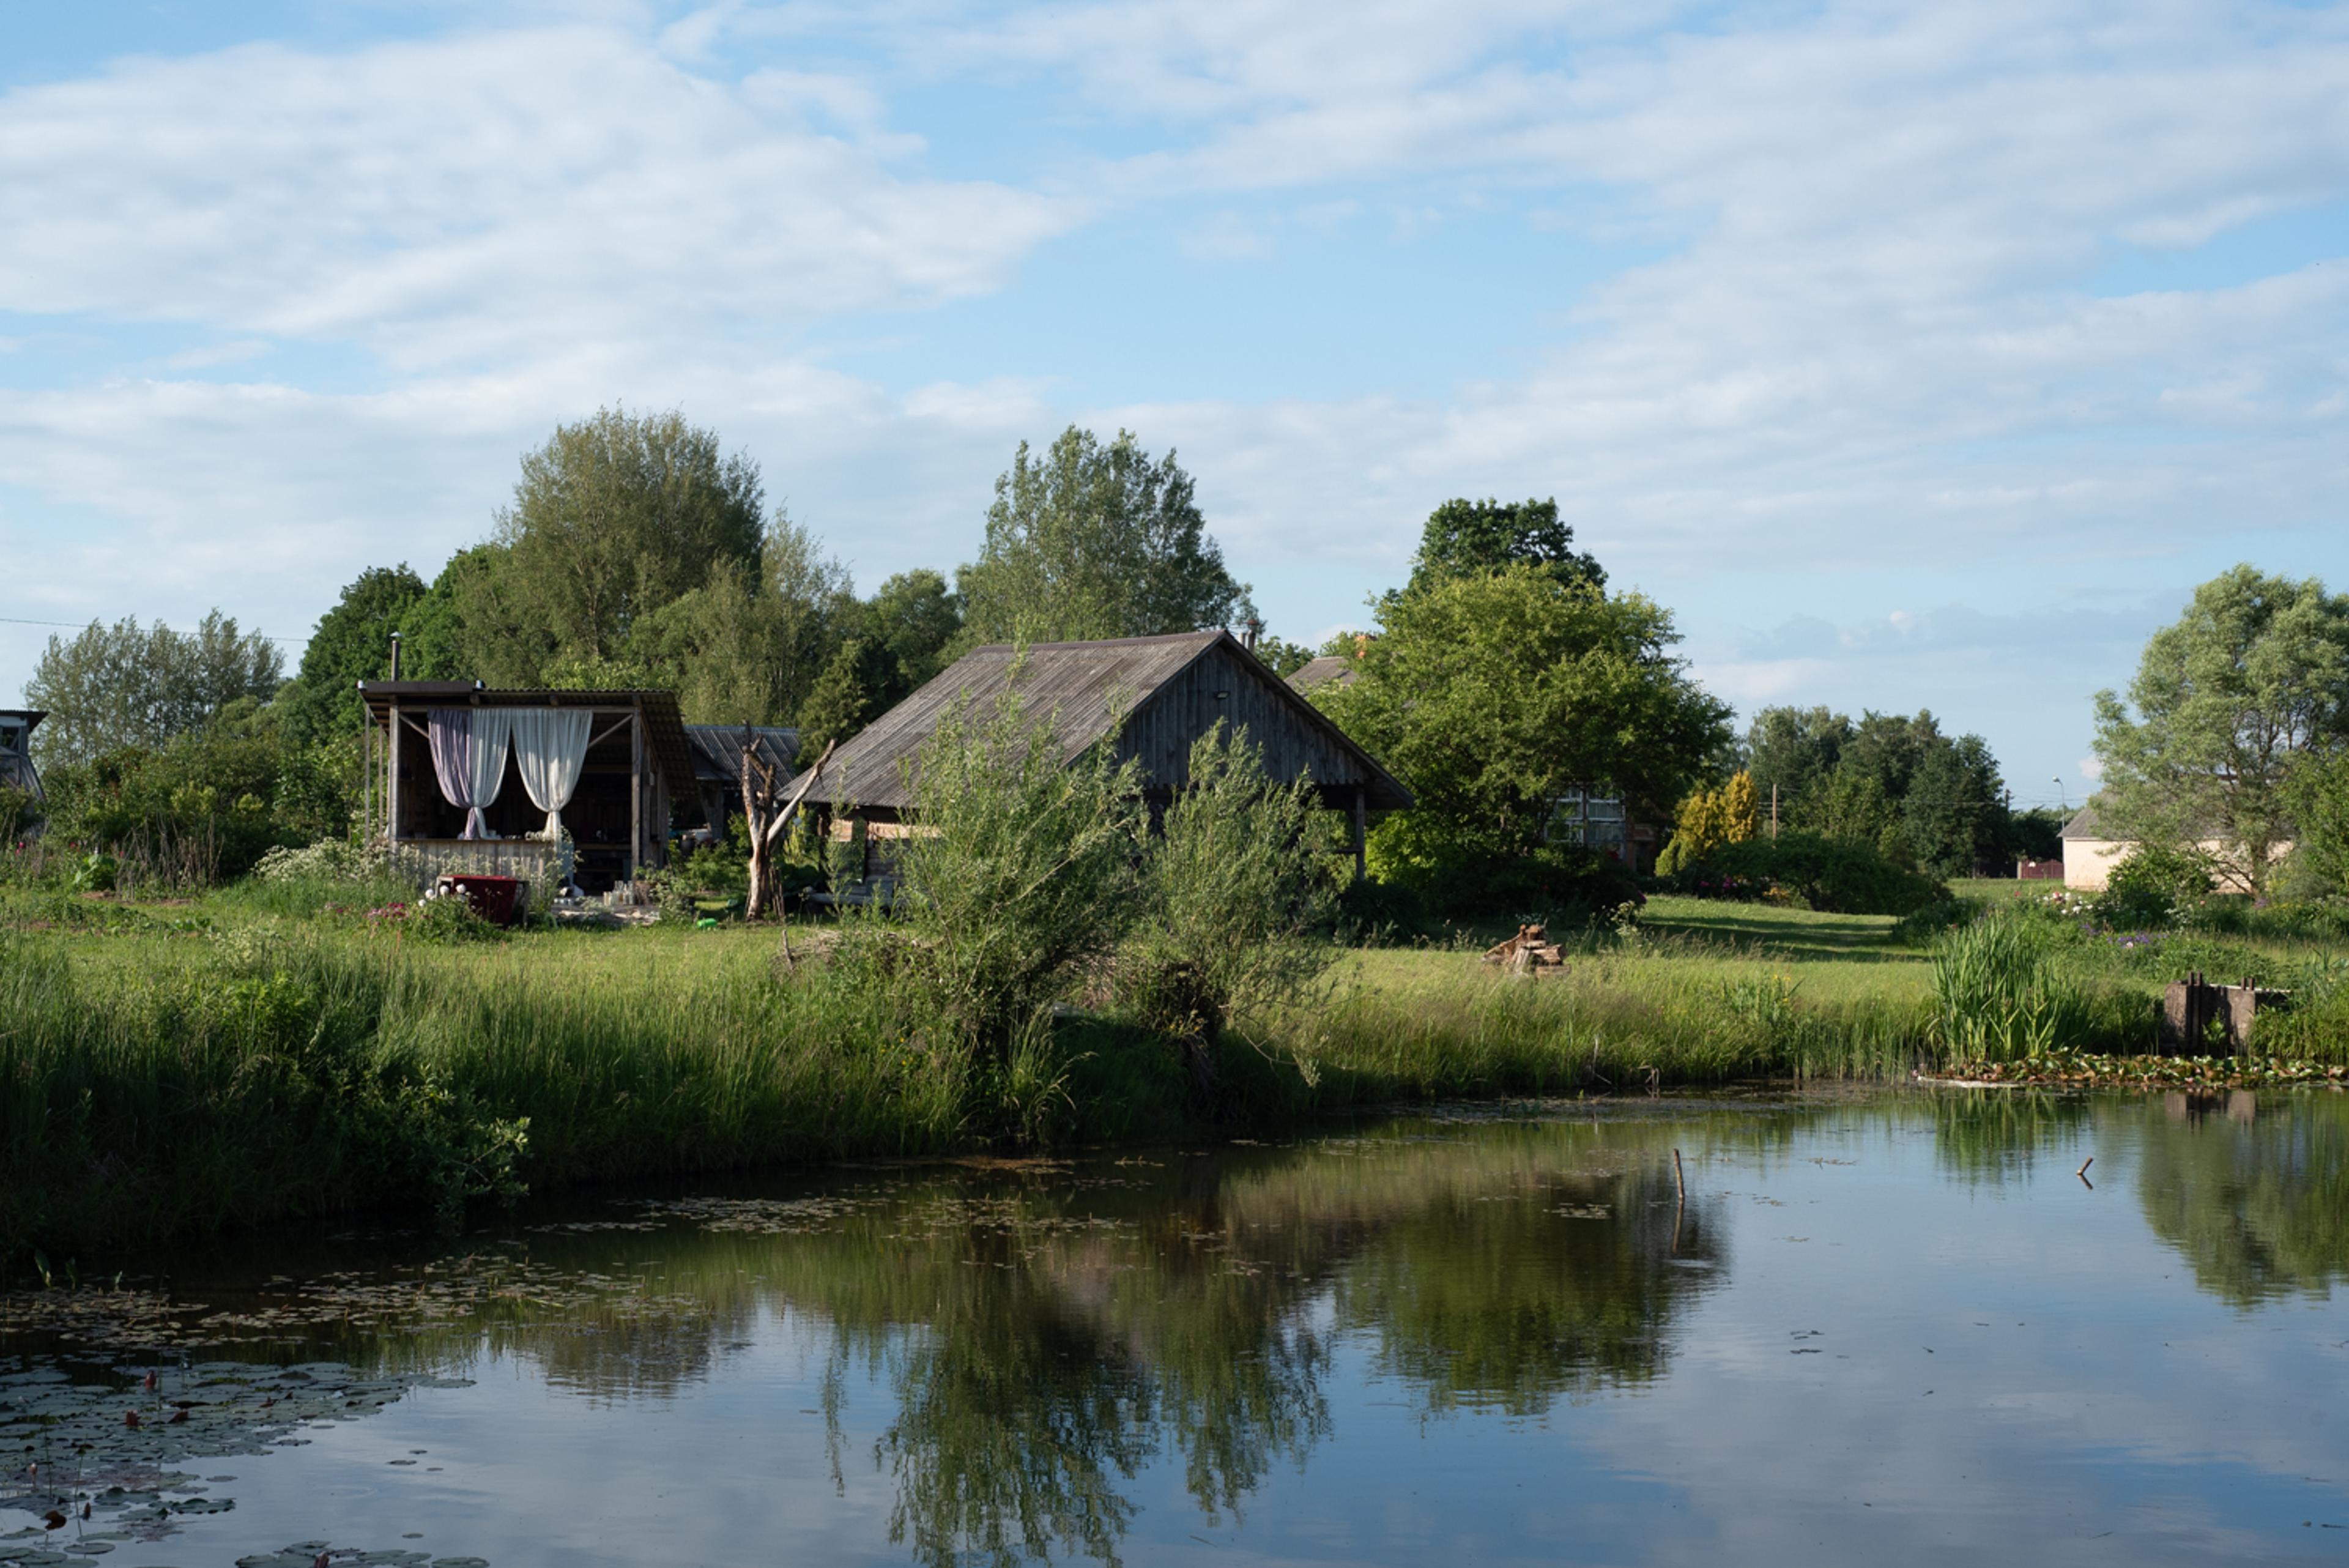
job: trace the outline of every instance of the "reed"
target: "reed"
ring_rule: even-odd
[[[2137,994],[2084,979],[2064,964],[2045,923],[2010,911],[1995,911],[1942,935],[1934,950],[1933,980],[1938,1037],[1950,1056],[1964,1062],[2006,1062],[2044,1054],[2054,1049],[2127,1052],[2146,1048],[2150,1031],[2147,1012]]]

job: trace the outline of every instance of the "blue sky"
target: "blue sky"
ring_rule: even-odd
[[[1916,5],[1203,4],[387,5],[289,0],[275,5],[16,6],[0,15],[0,535],[7,617],[192,619],[212,607],[296,639],[362,566],[406,559],[425,573],[488,528],[526,446],[601,403],[679,408],[760,461],[770,488],[871,587],[894,570],[968,559],[994,478],[1017,445],[1078,421],[1179,449],[1214,530],[1277,632],[1304,640],[1362,620],[1364,597],[1399,579],[1427,510],[1450,495],[1554,495],[1614,577],[1673,607],[1701,677],[1746,711],[1771,701],[1933,711],[1991,740],[2020,802],[2080,797],[2094,690],[2126,683],[2144,637],[2235,560],[2349,587],[2349,8],[2149,0]],[[0,699],[28,675],[47,629],[0,621]]]

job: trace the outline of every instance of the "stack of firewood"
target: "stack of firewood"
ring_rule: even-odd
[[[1483,962],[1504,966],[1510,973],[1522,975],[1562,971],[1565,955],[1561,947],[1548,941],[1545,924],[1520,925],[1515,936],[1489,949],[1484,956]]]

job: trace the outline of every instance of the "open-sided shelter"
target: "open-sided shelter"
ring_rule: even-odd
[[[368,819],[385,838],[434,869],[517,876],[546,887],[555,850],[550,828],[567,830],[575,847],[574,878],[588,892],[606,890],[665,864],[671,801],[696,798],[695,772],[674,692],[657,690],[487,690],[478,681],[392,680],[359,683],[369,721]]]
[[[1112,761],[1138,760],[1150,797],[1164,802],[1186,784],[1191,747],[1220,721],[1260,747],[1268,774],[1283,783],[1309,777],[1324,805],[1348,814],[1358,867],[1368,816],[1411,806],[1413,797],[1384,768],[1226,630],[1216,629],[1146,638],[978,648],[960,659],[843,746],[824,770],[816,790],[836,816],[855,819],[886,837],[888,826],[903,824],[914,805],[906,775],[942,719],[959,706],[982,718],[1016,680],[1029,716],[1052,726],[1064,757],[1072,762],[1103,742],[1113,746]]]

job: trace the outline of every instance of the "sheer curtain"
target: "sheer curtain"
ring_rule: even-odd
[[[575,708],[522,708],[508,710],[518,769],[533,804],[547,813],[543,834],[552,843],[558,840],[562,826],[560,813],[570,801],[581,777],[594,716],[589,710]]]
[[[508,711],[501,709],[439,708],[428,711],[428,737],[436,776],[445,799],[468,813],[460,838],[468,840],[492,838],[481,810],[495,801],[502,784],[509,738]]]

